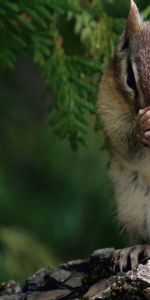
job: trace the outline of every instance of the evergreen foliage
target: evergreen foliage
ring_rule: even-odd
[[[21,54],[28,51],[32,52],[33,60],[39,67],[42,73],[45,83],[46,93],[52,93],[54,100],[50,107],[50,113],[49,117],[50,123],[57,135],[62,139],[67,137],[70,141],[73,149],[77,148],[78,144],[85,144],[88,122],[88,113],[95,114],[96,106],[96,93],[97,79],[103,68],[104,63],[113,51],[117,39],[121,31],[123,22],[119,19],[114,19],[104,11],[103,1],[95,0],[91,1],[83,0],[78,0],[74,1],[68,0],[47,0],[15,1],[8,0],[6,1],[1,1],[0,18],[0,64],[1,68],[12,68]]]

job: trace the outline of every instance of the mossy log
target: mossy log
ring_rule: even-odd
[[[150,260],[147,261],[145,265],[139,264],[135,270],[129,271],[122,274],[114,270],[114,264],[115,250],[111,248],[96,250],[90,257],[84,260],[76,260],[60,265],[58,269],[53,269],[50,267],[40,270],[26,280],[26,281],[22,286],[18,283],[14,281],[0,284],[0,300],[73,300],[71,299],[80,300],[78,299],[87,300],[112,299],[122,300],[129,299],[150,299]]]

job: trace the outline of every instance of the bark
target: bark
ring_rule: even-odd
[[[147,260],[146,264],[144,265],[139,264],[135,270],[125,272],[121,274],[114,267],[115,250],[112,247],[107,249],[101,249],[96,251],[88,258],[84,260],[76,260],[60,265],[58,269],[46,268],[40,270],[26,280],[23,286],[14,281],[0,284],[0,300],[73,300],[71,299],[80,300],[78,299],[87,300],[112,299],[124,300],[127,299],[150,299],[150,260]]]

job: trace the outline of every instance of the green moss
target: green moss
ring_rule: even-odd
[[[91,286],[100,280],[106,278],[108,278],[114,274],[114,270],[113,270],[112,266],[110,267],[102,265],[98,265],[91,267],[91,268],[88,273],[85,274],[82,280],[82,286],[85,293],[89,288]]]

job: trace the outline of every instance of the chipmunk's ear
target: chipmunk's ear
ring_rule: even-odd
[[[119,45],[120,50],[124,50],[128,47],[130,39],[141,31],[142,25],[142,18],[139,13],[137,6],[133,0],[130,0],[130,9],[125,29],[123,36],[121,40],[120,47]]]
[[[127,38],[129,38],[135,35],[140,32],[142,24],[142,19],[139,13],[139,11],[134,1],[132,0],[130,0],[130,9],[128,17],[125,31],[126,37]]]

